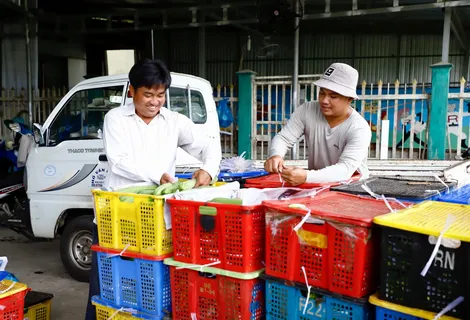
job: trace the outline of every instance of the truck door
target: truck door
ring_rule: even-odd
[[[27,187],[32,209],[32,220],[35,214],[47,213],[55,216],[69,208],[83,208],[92,207],[90,188],[102,187],[108,168],[107,162],[100,162],[99,157],[104,151],[102,135],[104,116],[110,109],[122,105],[127,88],[127,81],[112,82],[90,85],[77,88],[61,107],[60,106],[52,112],[53,119],[47,126],[43,143],[30,152],[27,163],[28,181]],[[56,217],[49,217],[51,222]]]
[[[213,124],[208,120],[209,116],[204,97],[200,90],[197,89],[188,85],[187,87],[171,86],[167,92],[167,100],[166,105],[170,110],[181,113],[191,119],[202,132],[207,133],[212,132]],[[179,167],[201,166],[201,162],[196,158],[190,155],[179,147],[178,147],[176,165]],[[216,124],[216,125],[218,129],[218,124]]]

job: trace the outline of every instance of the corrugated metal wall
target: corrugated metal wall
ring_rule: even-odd
[[[397,79],[402,83],[410,83],[415,79],[419,82],[431,82],[431,72],[430,65],[439,62],[441,58],[442,35],[403,35],[383,34],[373,35],[369,34],[357,35],[343,34],[319,35],[309,34],[305,31],[301,34],[300,53],[300,63],[299,70],[300,74],[315,74],[322,73],[332,62],[344,62],[352,65],[359,70],[361,80],[365,80],[369,83],[381,80],[386,83],[392,83]],[[247,34],[232,32],[224,32],[222,28],[217,32],[209,29],[206,36],[206,62],[207,66],[206,77],[214,84],[229,85],[236,81],[235,73],[239,70],[242,46],[246,44]],[[258,75],[291,75],[292,71],[293,45],[293,38],[275,38],[266,40],[261,37],[252,37],[252,44],[250,53],[244,50],[242,68],[256,71]],[[198,31],[194,29],[187,31],[175,31],[170,34],[172,47],[171,66],[174,71],[197,74]],[[459,48],[457,42],[451,39],[451,44],[449,62],[453,64],[451,72],[451,82],[458,83],[460,78],[463,74],[463,53]],[[274,43],[279,45],[274,57],[264,58],[262,48],[269,43]]]

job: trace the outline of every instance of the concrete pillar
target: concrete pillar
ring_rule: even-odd
[[[450,79],[450,71],[452,67],[452,64],[442,62],[431,66],[432,72],[432,81],[431,100],[428,124],[429,122],[428,137],[428,152],[427,156],[428,160],[445,160],[447,124],[448,98]]]
[[[245,158],[248,159],[252,159],[252,130],[253,108],[256,106],[253,106],[253,85],[255,74],[255,72],[247,70],[237,72],[238,82],[238,153],[239,155],[246,151]]]

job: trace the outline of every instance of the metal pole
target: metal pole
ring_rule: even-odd
[[[198,32],[199,30],[198,41],[199,39],[198,48],[198,72],[200,77],[205,78],[206,76],[206,29],[203,25],[201,28],[200,26]],[[205,23],[205,16],[204,12],[200,12],[201,23]]]
[[[451,13],[452,8],[445,8],[445,12],[444,25],[443,32],[442,53],[442,62],[448,62],[449,54],[450,33],[451,29]]]
[[[294,24],[295,29],[294,40],[294,48],[293,71],[292,79],[291,96],[291,113],[296,109],[298,100],[298,87],[299,65],[299,50],[300,22],[300,18],[296,16]],[[297,153],[298,143],[293,146],[292,152],[293,160],[298,160],[298,151]],[[299,14],[299,0],[292,0],[294,8],[296,14]]]
[[[156,59],[155,58],[155,54],[154,39],[154,31],[155,30],[151,29],[151,48],[152,54],[151,52],[152,60]]]
[[[27,87],[28,103],[29,119],[30,129],[33,125],[33,107],[32,102],[33,98],[31,82],[31,63],[30,44],[29,29],[29,25],[28,8],[27,1],[23,1],[25,13],[24,17],[25,29],[25,35],[26,65]]]

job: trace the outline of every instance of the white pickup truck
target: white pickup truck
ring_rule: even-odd
[[[16,231],[27,235],[31,238],[41,238],[52,239],[60,236],[61,258],[66,269],[73,278],[80,281],[88,281],[91,255],[93,208],[91,189],[102,187],[108,171],[108,166],[102,139],[103,120],[106,112],[113,108],[129,103],[128,89],[129,83],[127,75],[117,75],[93,78],[83,81],[70,90],[57,105],[42,126],[35,123],[35,143],[29,151],[24,178],[24,185],[7,196],[1,196],[0,222]],[[216,144],[220,144],[219,125],[211,84],[202,78],[184,74],[172,73],[172,84],[167,93],[166,107],[186,115]],[[199,167],[199,161],[180,149],[177,155],[177,166],[188,167]]]

